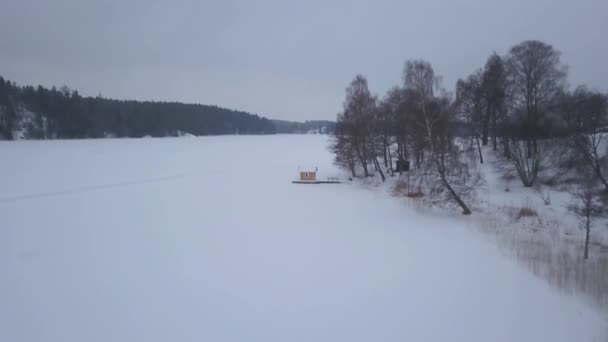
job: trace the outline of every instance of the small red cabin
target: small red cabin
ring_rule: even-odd
[[[300,173],[300,181],[305,181],[312,182],[316,181],[316,171],[303,171],[301,172]]]

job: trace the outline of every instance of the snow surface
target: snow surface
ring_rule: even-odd
[[[74,141],[25,141],[0,143],[0,190],[0,341],[540,341],[605,341],[608,331],[605,317],[579,298],[559,292],[499,252],[498,248],[479,235],[468,220],[457,216],[431,216],[413,210],[383,191],[370,191],[354,184],[318,185],[291,185],[299,165],[317,165],[323,176],[345,176],[333,167],[325,136],[309,135],[231,136],[184,139],[113,139]]]

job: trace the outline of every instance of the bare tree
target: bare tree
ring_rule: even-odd
[[[375,99],[371,94],[368,88],[367,81],[363,76],[357,75],[346,90],[346,99],[344,103],[344,111],[338,118],[337,125],[340,126],[341,133],[344,137],[350,139],[348,144],[362,167],[366,177],[370,176],[368,164],[372,158],[369,139],[371,135],[371,130],[370,123],[373,119],[375,114]]]
[[[487,139],[489,133],[492,137],[493,150],[497,149],[498,124],[504,119],[506,110],[507,88],[507,73],[505,64],[502,58],[494,52],[489,58],[484,68],[482,78],[482,84],[483,94],[486,104],[486,124],[484,127],[484,134],[482,140],[483,145],[487,145]]]
[[[531,187],[536,183],[539,173],[544,166],[546,159],[550,156],[549,149],[544,145],[546,144],[540,142],[533,145],[534,151],[535,151],[532,156],[528,156],[527,149],[527,143],[522,140],[515,140],[510,143],[508,159],[507,157],[502,159],[501,163],[507,167],[504,168],[509,169],[509,166],[516,172],[525,187]]]
[[[526,141],[526,148],[527,156],[530,157],[539,150],[535,148],[541,131],[540,122],[553,100],[564,89],[567,72],[567,68],[560,63],[560,52],[554,49],[551,45],[538,41],[524,41],[510,49],[507,59],[508,80],[514,105],[523,111],[524,115],[523,126],[523,134]]]
[[[408,153],[405,147],[407,139],[407,116],[402,112],[403,92],[401,88],[395,86],[389,90],[380,103],[378,108],[381,114],[380,123],[382,130],[384,150],[383,157],[386,166],[392,173],[393,165],[393,157],[391,147],[394,141],[397,145],[397,160],[403,160]]]
[[[501,57],[494,53],[488,60],[483,70],[478,70],[463,80],[458,81],[456,87],[456,96],[455,107],[460,117],[468,123],[471,128],[473,141],[477,146],[480,162],[483,163],[483,157],[481,145],[486,146],[491,135],[492,137],[493,150],[497,150],[497,136],[502,133],[506,151],[508,148],[508,138],[505,131],[499,132],[499,124],[504,122],[506,110],[506,91],[507,87],[506,70],[504,63]]]
[[[368,120],[368,147],[371,158],[374,165],[375,171],[379,173],[383,182],[387,179],[385,176],[379,161],[379,155],[385,154],[385,161],[386,159],[386,142],[384,132],[384,128],[382,127],[383,121],[383,113],[376,104],[376,100],[375,97]]]
[[[459,115],[471,128],[471,134],[477,146],[480,163],[483,163],[483,156],[481,148],[482,140],[484,145],[487,144],[488,124],[489,120],[487,111],[485,109],[487,106],[484,96],[482,84],[482,80],[483,76],[481,70],[479,70],[471,75],[465,80],[459,79],[456,86],[456,100],[454,106]]]
[[[336,128],[329,147],[329,150],[334,153],[334,164],[350,171],[353,178],[357,176],[356,169],[356,162],[357,164],[356,154],[351,143],[352,141],[350,137],[343,132],[343,127],[341,117],[342,114],[338,114],[338,118]]]
[[[567,143],[572,151],[568,154],[570,161],[566,164],[574,166],[583,164],[592,171],[594,177],[598,179],[602,184],[605,190],[608,191],[608,152],[605,147],[608,142],[608,97],[602,94],[590,91],[584,87],[579,87],[571,94],[565,94],[560,104],[560,108],[562,112],[562,116],[567,126],[568,136]]]
[[[400,109],[401,117],[406,126],[405,133],[405,143],[402,149],[404,158],[400,158],[405,161],[408,156],[412,158],[415,163],[415,168],[421,168],[424,164],[429,146],[426,131],[421,123],[424,122],[424,114],[421,109],[418,98],[419,96],[416,89],[404,88],[403,99]]]
[[[586,182],[579,188],[573,192],[574,202],[567,207],[570,212],[572,212],[579,222],[579,228],[585,230],[584,259],[588,259],[588,249],[590,237],[590,231],[593,225],[594,219],[605,216],[606,212],[604,207],[600,201],[597,193],[595,190],[592,182]]]
[[[419,128],[423,130],[428,144],[430,157],[427,163],[430,173],[436,177],[440,186],[439,191],[445,190],[451,200],[455,201],[462,210],[462,214],[469,215],[471,211],[454,185],[455,178],[451,177],[457,160],[451,134],[449,129],[450,117],[452,113],[449,101],[446,96],[439,98],[435,97],[435,90],[439,88],[439,78],[435,76],[432,66],[426,61],[419,60],[406,62],[404,74],[405,88],[410,90],[414,93],[420,114],[419,120],[416,122]]]

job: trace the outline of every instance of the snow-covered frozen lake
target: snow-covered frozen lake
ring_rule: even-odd
[[[461,217],[433,217],[415,211],[384,192],[350,184],[326,185],[291,185],[299,165],[317,166],[323,176],[342,175],[333,165],[325,136],[283,136],[277,135],[186,138],[24,142],[0,142],[0,341],[484,341],[606,341],[606,317],[580,299],[554,289],[499,252],[497,247],[476,234]]]

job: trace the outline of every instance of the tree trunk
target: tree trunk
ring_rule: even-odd
[[[402,156],[401,154],[400,159],[405,160],[409,159],[408,158],[408,152],[406,140],[404,137],[403,143]]]
[[[402,147],[403,145],[402,140],[403,139],[399,138],[397,144],[397,155],[398,159],[402,159],[403,157]]]
[[[590,230],[589,223],[587,223],[586,232],[585,242],[584,253],[584,260],[587,260],[588,258],[588,250],[589,240]]]
[[[486,120],[484,119],[482,130],[482,142],[483,146],[487,146],[488,142],[488,133],[489,127],[488,120]]]
[[[388,161],[387,152],[389,147],[387,139],[388,140],[386,136],[384,136],[383,141],[383,154],[385,167],[388,168]]]
[[[487,146],[488,142],[489,135],[490,119],[492,110],[492,106],[490,104],[487,108],[485,116],[482,119],[482,142],[483,146]]]
[[[392,157],[390,149],[390,144],[388,147],[388,163],[389,167],[388,168],[390,171],[391,176],[393,176],[394,175],[393,170],[393,166]]]
[[[497,125],[496,114],[493,115],[492,124],[492,138],[493,150],[496,151],[497,149]]]
[[[374,164],[375,164],[378,171],[381,177],[383,183],[384,181],[385,183],[385,176],[380,166],[376,156],[374,156]]]
[[[504,152],[503,150],[504,156],[505,158],[510,159],[510,158],[509,139],[505,137],[503,139]]]
[[[606,191],[608,191],[608,182],[602,173],[601,166],[596,164],[596,165],[593,166],[594,171],[595,169],[596,174],[601,182],[605,188]]]
[[[442,177],[442,181],[454,199],[462,209],[463,210],[462,214],[465,215],[470,215],[471,213],[470,209],[468,207],[460,197],[453,189],[444,177]]]
[[[477,146],[479,155],[480,163],[482,164],[484,163],[481,147],[479,139],[477,139]]]
[[[357,155],[364,170],[364,173],[365,177],[369,177],[369,174],[366,161],[365,160],[363,157],[361,152],[359,148],[357,148],[356,151],[357,151]]]
[[[369,177],[369,172],[367,166],[367,164],[363,161],[361,162],[364,170],[364,173],[365,177]]]

